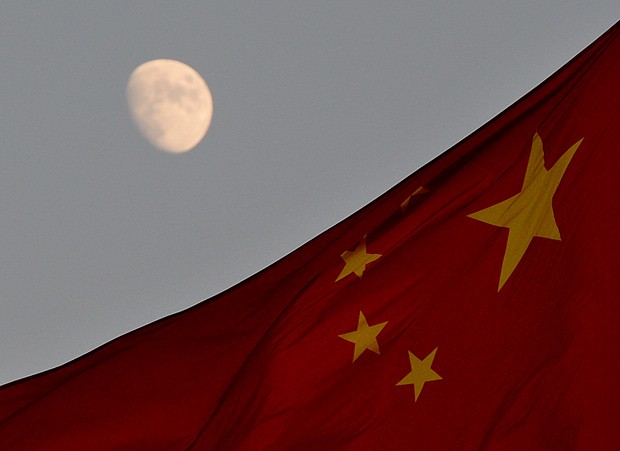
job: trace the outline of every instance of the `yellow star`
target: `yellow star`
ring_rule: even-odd
[[[358,322],[357,330],[347,333],[339,335],[339,337],[355,344],[353,362],[367,349],[379,354],[380,354],[379,346],[376,338],[388,322],[385,322],[371,326],[369,326],[365,317],[361,311],[360,312]]]
[[[366,265],[380,258],[382,254],[368,254],[366,251],[366,238],[365,236],[354,251],[346,251],[341,254],[341,258],[345,261],[345,266],[336,280],[337,282],[352,273],[354,273],[357,277],[361,278],[364,271],[365,271]]]
[[[552,200],[558,186],[575,152],[583,140],[583,138],[568,149],[550,170],[545,169],[542,139],[536,133],[533,138],[530,156],[521,192],[499,203],[467,216],[498,227],[505,227],[509,229],[508,239],[502,265],[498,291],[501,289],[520,261],[532,240],[536,236],[560,241],[560,234],[554,217]]]
[[[408,351],[411,368],[411,372],[408,374],[399,382],[395,385],[406,385],[413,384],[415,391],[415,400],[416,402],[426,382],[439,380],[443,379],[431,367],[436,352],[438,348],[436,348],[422,361],[409,351]]]
[[[401,208],[401,212],[404,212],[407,208],[411,200],[414,196],[429,192],[430,191],[423,186],[419,186],[416,190],[403,201],[400,206]]]

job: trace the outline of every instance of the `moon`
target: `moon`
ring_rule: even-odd
[[[128,106],[132,117],[139,130],[150,143],[160,150],[175,154],[187,152],[195,147],[204,138],[211,122],[213,111],[213,103],[211,93],[205,81],[196,70],[186,64],[176,60],[166,59],[157,59],[143,63],[134,70],[129,79],[126,90]]]

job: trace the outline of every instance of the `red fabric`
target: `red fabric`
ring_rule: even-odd
[[[519,450],[554,449],[616,449],[620,440],[620,352],[620,238],[620,28],[618,24],[540,86],[475,133],[357,213],[258,274],[221,295],[125,335],[62,367],[0,387],[0,449],[261,449],[421,449],[425,450],[466,449]],[[521,191],[535,132],[543,139],[545,166],[549,170],[572,145],[583,138],[553,197],[553,212],[562,240],[534,237],[513,273],[498,292],[498,283],[509,230],[467,217]],[[388,321],[376,338],[380,354],[366,348],[353,362],[354,343],[339,336],[356,330],[361,310],[370,326]],[[409,353],[423,360],[436,349],[431,369],[442,378],[426,382],[415,401],[414,385],[396,385],[412,371]],[[365,266],[361,278],[352,273],[336,281],[346,265],[342,253],[355,250],[365,237],[367,253],[382,255]],[[400,205],[421,186],[427,188],[412,197],[405,209]]]

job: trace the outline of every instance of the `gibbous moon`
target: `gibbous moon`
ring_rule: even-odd
[[[179,61],[166,59],[158,59],[143,63],[134,70],[129,79],[126,90],[128,105],[133,119],[144,137],[160,150],[172,153],[184,153],[195,147],[204,137],[211,122],[213,110],[212,96],[206,83],[199,73],[189,66]]]

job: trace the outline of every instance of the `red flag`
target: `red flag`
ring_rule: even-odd
[[[357,213],[243,283],[192,308],[129,333],[62,367],[0,387],[0,449],[336,449],[615,449],[620,441],[620,385],[615,381],[620,370],[620,288],[620,210],[620,28],[618,24],[540,86],[462,142]]]

